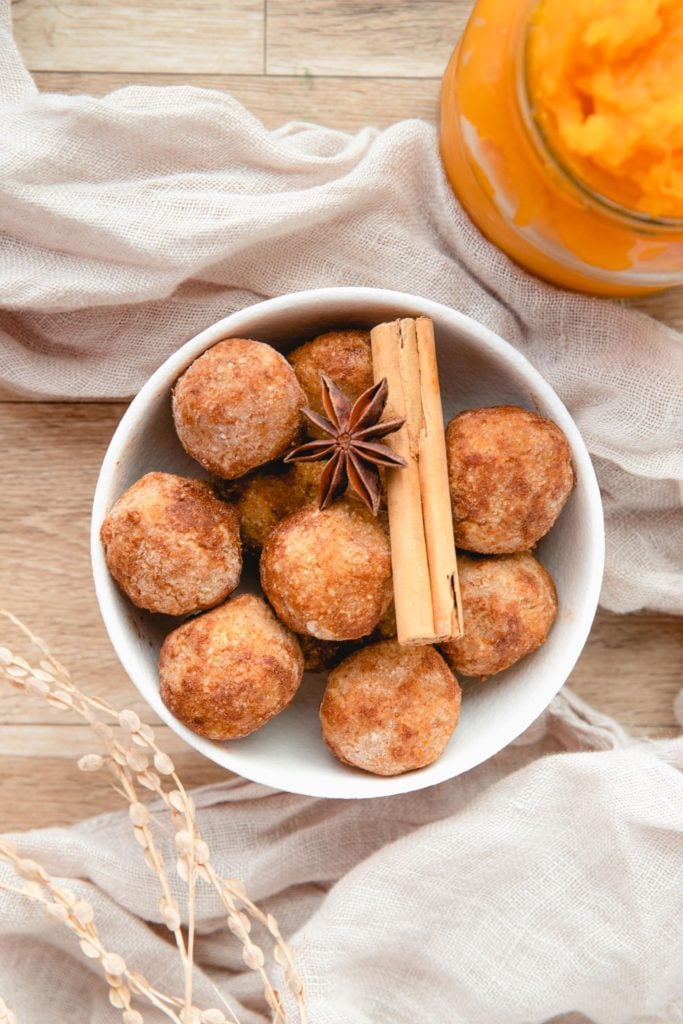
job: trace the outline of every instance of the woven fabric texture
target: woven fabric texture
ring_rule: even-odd
[[[608,533],[603,605],[624,612],[643,607],[681,612],[683,527],[680,505],[683,346],[677,333],[621,305],[559,291],[528,276],[479,235],[447,187],[440,165],[435,127],[419,120],[348,134],[304,123],[268,131],[229,95],[191,88],[125,88],[101,99],[38,94],[12,42],[8,0],[0,0],[0,104],[4,128],[0,159],[0,381],[4,395],[74,399],[131,396],[171,351],[212,322],[261,298],[319,286],[365,284],[412,292],[455,307],[489,326],[526,354],[568,405],[594,458],[603,493]],[[531,732],[488,763],[446,784],[403,797],[346,803],[294,797],[237,780],[196,793],[201,822],[220,872],[245,878],[251,893],[278,916],[306,979],[311,1024],[538,1024],[562,1014],[602,1024],[650,1024],[683,1020],[683,741],[641,744],[565,691]],[[66,830],[52,829],[16,837],[17,845],[94,905],[104,940],[160,987],[179,989],[179,971],[169,943],[151,925],[160,920],[159,894],[124,815],[109,815]],[[0,914],[0,992],[23,1024],[109,1024],[122,1018],[108,1002],[97,964],[83,959],[73,935],[19,896],[3,893]],[[216,984],[245,1024],[267,1021],[257,979],[218,929],[224,920],[217,903],[200,887],[197,1002],[214,1006]],[[145,1008],[146,1023],[165,1019]],[[15,881],[0,863],[0,881]]]

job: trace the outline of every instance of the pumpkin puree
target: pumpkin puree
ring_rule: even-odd
[[[539,276],[567,287],[606,294],[634,294],[681,282],[683,278],[683,227],[649,222],[649,217],[683,217],[683,4],[678,0],[542,0],[537,4],[497,0],[479,0],[445,74],[441,94],[441,155],[451,186],[478,228],[511,257]],[[627,210],[625,217],[612,210],[610,201]]]
[[[657,217],[683,217],[683,4],[677,0],[543,0],[532,15],[528,49],[528,84],[538,121],[551,148],[560,160],[593,190],[627,208]]]

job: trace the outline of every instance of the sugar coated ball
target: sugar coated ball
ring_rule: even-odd
[[[456,544],[465,550],[483,553],[510,553],[530,549],[553,526],[574,486],[574,475],[569,444],[560,428],[547,418],[519,407],[500,406],[467,410],[450,421],[446,432],[449,478],[453,512]]]
[[[464,675],[485,678],[503,670],[537,649],[545,642],[556,616],[558,603],[554,584],[549,574],[537,559],[527,552],[507,556],[477,559],[459,555],[458,567],[464,622],[464,636],[442,644],[442,651],[453,670]]]
[[[320,712],[323,736],[330,750],[343,762],[379,775],[395,775],[431,764],[441,755],[456,728],[460,715],[461,692],[457,681],[441,655],[433,646],[401,646],[396,641],[388,640],[364,648],[353,654],[330,672]]]
[[[234,501],[240,517],[242,540],[250,550],[261,550],[267,536],[279,521],[316,497],[319,486],[319,479],[324,467],[324,462],[296,463],[286,467],[280,465],[270,471],[260,471],[233,482],[217,482],[218,490]]]
[[[360,330],[340,330],[325,333],[302,345],[290,353],[288,358],[293,366],[300,384],[306,394],[309,406],[320,414],[324,414],[321,398],[321,386],[320,373],[324,373],[334,381],[350,401],[354,401],[361,393],[374,385],[369,332]]]
[[[214,740],[229,740],[246,736],[263,726],[290,703],[300,684],[303,672],[303,654],[294,635],[279,622],[263,600],[253,595],[246,594],[232,598],[214,610],[184,623],[164,640],[159,659],[160,689],[162,700],[177,718],[195,732]]]
[[[209,471],[228,479],[236,478],[280,456],[297,441],[301,427],[301,409],[307,402],[292,368],[283,356],[270,346],[253,340],[235,338],[219,342],[196,359],[176,383],[173,394],[173,417],[178,436],[185,450]]]
[[[323,510],[310,504],[282,520],[266,538],[261,558],[260,569],[262,587],[280,619],[296,632],[327,640],[357,639],[373,631],[392,600],[392,579],[389,541],[384,527],[356,500],[344,499]]]
[[[101,525],[101,536],[107,565],[114,579],[135,605],[153,612],[181,615],[212,607],[224,600],[239,584],[242,566],[239,519],[235,508],[217,498],[207,482],[160,472],[152,472],[142,477],[119,498]]]

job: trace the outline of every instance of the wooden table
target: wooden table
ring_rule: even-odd
[[[435,118],[440,75],[471,5],[463,0],[250,0],[137,0],[63,0],[15,0],[13,10],[18,44],[41,90],[100,95],[128,83],[190,83],[229,91],[272,127],[291,119],[316,121],[351,131],[367,123],[383,126],[404,117]],[[118,664],[102,627],[91,583],[88,544],[89,510],[99,463],[126,405],[119,403],[28,403],[0,402],[0,552],[0,604],[12,609],[48,641],[84,689],[151,716]],[[94,747],[90,732],[70,717],[6,691],[0,704],[0,831],[68,823],[119,804],[103,777],[79,775],[74,760]],[[682,677],[681,619],[650,613],[619,617],[600,611],[588,644],[569,682],[575,691],[639,735],[664,736],[675,732],[672,703]],[[223,773],[163,729],[164,740],[190,786],[220,779]],[[647,300],[640,305],[673,324],[683,324],[683,292]]]

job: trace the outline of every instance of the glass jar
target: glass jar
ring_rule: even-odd
[[[640,294],[683,283],[683,217],[659,216],[626,205],[596,188],[595,182],[582,172],[580,161],[571,162],[551,146],[538,111],[529,72],[529,41],[542,5],[522,0],[479,0],[444,75],[441,98],[441,155],[451,186],[474,222],[484,234],[523,267],[559,286],[606,295]],[[565,0],[565,12],[577,5],[581,0]]]

